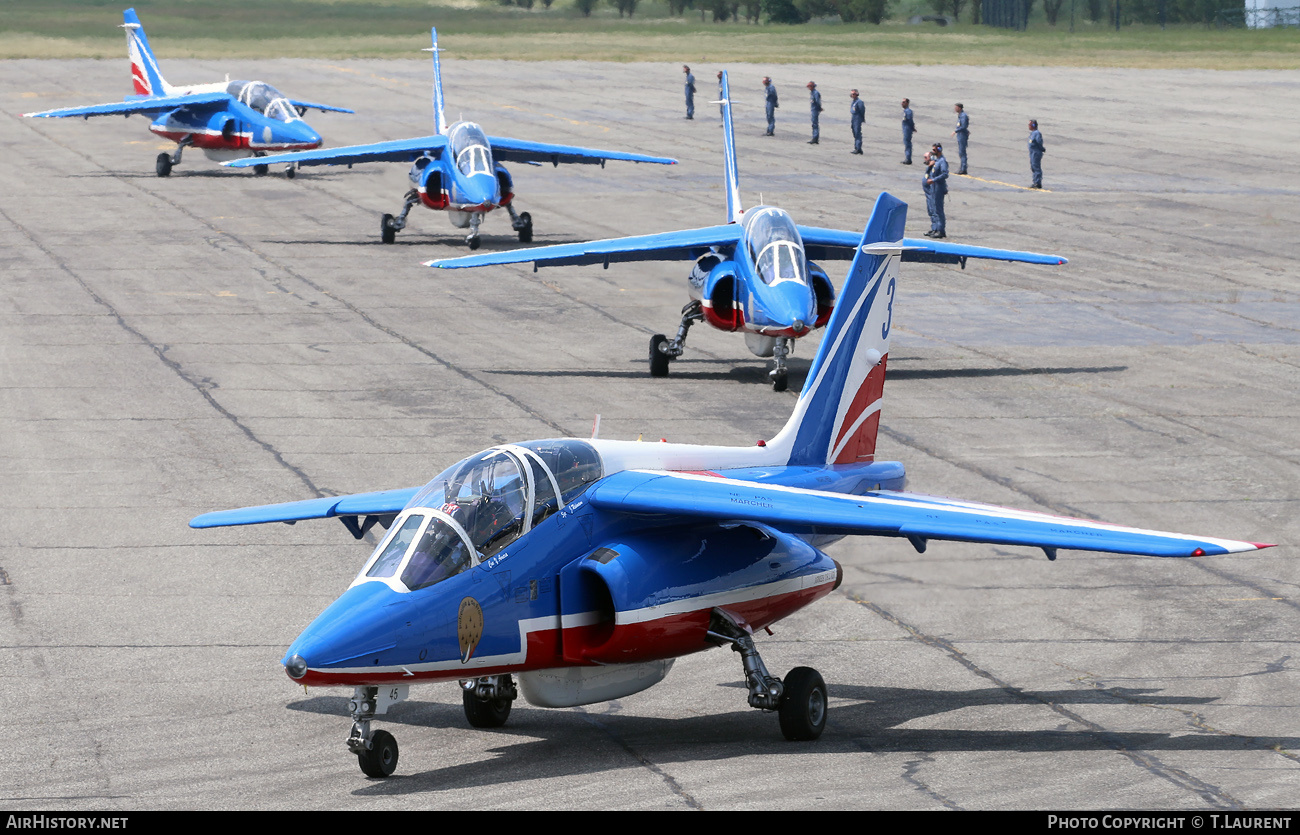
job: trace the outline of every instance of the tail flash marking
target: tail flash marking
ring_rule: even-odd
[[[169,93],[169,87],[162,76],[144,30],[133,8],[124,11],[124,23],[122,27],[126,32],[128,51],[134,90],[137,94],[160,96]]]
[[[433,85],[432,100],[436,134],[441,135],[446,134],[447,128],[445,113],[445,102],[441,77],[439,51],[436,28],[431,28],[432,45],[430,49],[424,50],[432,52],[433,72]]]
[[[835,464],[846,464],[874,460],[874,456],[879,423],[887,356],[881,356],[879,361],[868,373],[851,402],[841,424],[841,428],[831,455],[831,462]]]
[[[727,199],[727,223],[737,223],[743,213],[738,183],[738,168],[733,128],[731,104],[728,76],[725,69],[722,73],[721,85],[724,134],[724,176]]]

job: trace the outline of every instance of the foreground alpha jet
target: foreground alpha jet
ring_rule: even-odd
[[[827,716],[827,685],[814,669],[799,666],[781,679],[766,670],[753,635],[837,588],[841,567],[820,549],[846,535],[905,537],[921,552],[932,539],[1037,547],[1054,559],[1058,548],[1183,557],[1256,550],[1266,545],[1150,531],[902,492],[904,466],[874,459],[906,210],[904,203],[882,193],[866,228],[836,309],[789,422],[773,440],[749,448],[562,438],[496,446],[452,466],[424,486],[204,514],[189,524],[199,528],[338,517],[358,539],[378,521],[389,530],[352,584],[289,647],[282,662],[290,679],[307,686],[352,686],[350,747],[365,774],[381,778],[395,771],[399,750],[391,734],[370,725],[417,682],[460,680],[466,719],[475,727],[502,726],[519,691],[535,706],[568,707],[621,698],[661,682],[678,656],[727,645],[739,652],[751,707],[776,712],[787,739],[816,739]]]
[[[165,178],[180,161],[185,147],[201,148],[210,159],[223,160],[239,157],[261,157],[265,152],[317,148],[321,143],[321,136],[300,118],[309,109],[354,113],[349,109],[290,99],[262,81],[227,81],[181,88],[169,85],[162,76],[144,30],[134,9],[127,9],[123,14],[135,94],[122,102],[27,113],[26,117],[81,117],[142,114],[153,118],[150,131],[179,145],[173,154],[161,153],[156,157],[156,174]],[[253,160],[256,175],[267,174],[268,165]],[[285,173],[291,178],[295,173],[292,166]]]
[[[775,358],[769,374],[775,391],[787,389],[787,357],[792,353],[794,341],[827,324],[835,304],[835,291],[825,271],[808,258],[853,260],[860,237],[859,233],[797,225],[786,211],[770,206],[741,209],[727,74],[723,71],[721,83],[724,130],[724,173],[728,224],[684,231],[427,261],[430,267],[453,268],[532,262],[534,266],[607,265],[620,261],[695,260],[689,279],[690,302],[685,306],[675,338],[654,334],[649,347],[650,375],[660,377],[668,375],[670,361],[682,355],[689,327],[700,320],[727,332],[743,331],[748,349],[756,356]],[[902,260],[960,264],[972,257],[1057,265],[1065,263],[1065,258],[920,240],[902,240]]]
[[[485,214],[504,206],[521,243],[533,240],[532,215],[515,211],[512,177],[500,161],[522,162],[531,164],[552,163],[605,164],[606,160],[675,164],[675,159],[487,136],[478,124],[461,120],[448,127],[445,112],[436,28],[432,29],[434,135],[409,139],[281,155],[267,160],[298,165],[334,165],[384,161],[412,163],[409,178],[414,187],[408,191],[399,215],[383,214],[380,225],[381,241],[393,244],[397,230],[405,229],[410,208],[421,203],[430,209],[446,211],[454,227],[470,229],[465,241],[471,250],[480,247],[479,228]],[[233,167],[246,167],[250,161],[225,163]]]

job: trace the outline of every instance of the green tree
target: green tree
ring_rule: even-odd
[[[597,0],[574,0],[574,4],[583,17],[590,17],[591,14],[596,4]]]

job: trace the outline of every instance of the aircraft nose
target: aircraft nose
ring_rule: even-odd
[[[809,323],[816,320],[816,299],[808,286],[793,282],[785,282],[768,288],[769,292],[765,306],[774,323],[788,327],[801,335],[809,329]]]
[[[400,594],[381,582],[365,582],[349,589],[321,613],[290,646],[281,662],[292,679],[301,680],[310,672],[336,667],[349,667],[375,664],[379,656],[396,647],[399,635],[405,623],[408,595]]]
[[[314,129],[304,123],[298,126],[302,137],[300,141],[312,148],[320,147],[323,140],[321,135]]]
[[[491,174],[479,174],[468,178],[466,190],[466,204],[497,204],[497,180]]]

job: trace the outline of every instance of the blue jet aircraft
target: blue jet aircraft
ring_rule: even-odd
[[[791,740],[816,739],[827,717],[827,685],[814,669],[799,666],[781,679],[765,668],[753,636],[829,593],[840,584],[843,569],[821,549],[848,535],[906,537],[919,552],[933,539],[1041,548],[1053,560],[1059,548],[1183,558],[1257,550],[1268,545],[1152,531],[908,493],[903,464],[874,459],[906,216],[906,204],[882,193],[860,240],[845,286],[790,419],[776,438],[749,448],[603,440],[551,439],[496,446],[449,467],[425,486],[209,513],[191,520],[195,529],[338,517],[358,539],[377,522],[388,530],[349,588],[290,644],[282,660],[289,678],[305,686],[352,686],[350,748],[368,776],[387,777],[397,766],[398,748],[391,734],[370,725],[414,683],[459,680],[467,720],[477,728],[503,725],[519,692],[536,707],[570,707],[621,698],[660,683],[679,656],[728,645],[739,653],[751,707],[777,712],[782,733]]]
[[[769,374],[775,391],[787,389],[787,357],[792,353],[794,341],[826,325],[835,305],[835,292],[827,273],[809,258],[851,260],[861,235],[854,232],[802,226],[782,209],[762,205],[742,211],[727,75],[724,70],[721,81],[724,134],[724,172],[728,224],[683,231],[428,261],[430,267],[453,268],[532,262],[533,267],[608,264],[621,261],[695,260],[689,279],[690,302],[685,306],[675,338],[656,333],[650,341],[649,362],[651,376],[668,376],[670,361],[682,356],[689,327],[701,320],[722,331],[743,331],[747,346],[755,356],[775,358]],[[1063,265],[1065,258],[909,239],[903,239],[903,260],[961,264],[971,257]]]
[[[518,213],[513,203],[513,179],[501,161],[520,162],[534,165],[570,163],[604,165],[607,160],[675,164],[675,159],[543,143],[487,135],[478,124],[461,120],[448,127],[445,112],[436,27],[432,36],[433,82],[434,135],[409,139],[281,155],[267,160],[298,165],[336,165],[383,161],[411,163],[409,178],[413,186],[407,193],[399,215],[383,214],[380,225],[381,241],[393,244],[397,232],[406,227],[409,211],[417,204],[446,212],[455,227],[469,230],[466,241],[471,251],[480,247],[479,229],[485,213],[504,207],[521,242],[531,242],[534,231],[530,213]],[[246,167],[250,161],[236,161],[225,164],[235,167]]]
[[[135,9],[127,9],[123,14],[135,93],[122,102],[33,112],[23,116],[49,118],[144,114],[152,119],[150,131],[179,145],[173,154],[161,153],[156,158],[156,174],[165,178],[180,161],[185,147],[201,148],[210,159],[226,160],[238,157],[262,157],[266,152],[318,148],[322,137],[301,119],[307,109],[354,113],[349,109],[290,99],[268,84],[260,81],[226,81],[178,88],[165,82]],[[255,175],[264,175],[269,170],[267,164],[253,160]],[[296,170],[291,165],[285,172],[292,179]]]

